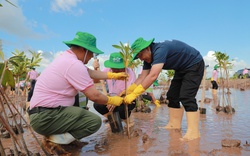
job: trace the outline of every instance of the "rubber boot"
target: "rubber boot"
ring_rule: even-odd
[[[217,91],[218,90],[214,89],[214,94],[217,95]]]
[[[69,144],[75,140],[76,140],[71,134],[66,132],[66,133],[61,134],[57,134],[49,136],[48,139],[50,141],[54,143],[61,144]]]
[[[217,90],[216,89],[212,89],[212,94],[215,95],[217,94]]]
[[[186,141],[192,140],[196,139],[200,137],[199,126],[199,118],[200,114],[199,111],[195,111],[197,112],[186,112],[187,122],[187,128],[188,128],[186,133],[181,140]]]
[[[160,102],[159,100],[155,100],[154,103],[156,106],[157,107],[161,107]]]
[[[184,110],[183,107],[179,108],[170,108],[169,106],[169,119],[168,124],[163,128],[168,129],[181,129],[181,126],[183,114]]]

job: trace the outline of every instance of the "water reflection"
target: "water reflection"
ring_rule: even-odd
[[[160,129],[157,127],[166,125],[168,120],[168,109],[167,105],[163,104],[162,107],[156,108],[153,104],[151,107],[153,112],[149,113],[132,113],[135,123],[135,129],[141,129],[139,136],[129,138],[125,135],[112,134],[108,124],[103,124],[99,131],[91,136],[90,136],[82,140],[90,142],[87,146],[83,147],[81,153],[78,155],[129,155],[134,156],[138,155],[142,156],[151,155],[194,155],[230,155],[229,153],[233,151],[232,155],[250,155],[250,151],[246,147],[233,149],[227,148],[222,148],[221,144],[221,140],[226,139],[236,139],[241,140],[242,147],[246,141],[250,142],[250,136],[249,132],[250,126],[248,123],[249,119],[250,101],[250,90],[241,91],[236,89],[231,89],[232,106],[237,111],[233,114],[229,115],[222,113],[217,113],[215,107],[218,103],[212,101],[204,104],[204,108],[206,108],[206,114],[200,115],[200,129],[201,137],[202,138],[187,142],[183,142],[178,139],[182,137],[182,132],[186,132],[186,118],[184,113],[183,117],[182,126],[182,131]],[[211,99],[215,99],[211,93],[211,90],[206,90],[205,97]],[[143,143],[142,139],[144,134],[148,134],[148,142]],[[218,90],[216,102],[219,102],[219,97],[222,93]],[[201,90],[198,91],[197,100],[201,99]],[[90,111],[95,111],[90,104]],[[98,145],[99,150],[96,150]]]

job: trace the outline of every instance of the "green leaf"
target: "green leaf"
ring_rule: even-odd
[[[112,45],[113,47],[121,50],[123,48],[121,46],[117,45]]]
[[[8,85],[12,86],[10,87],[15,87],[15,83],[13,74],[12,73],[9,69],[6,69],[5,72],[4,77],[3,75],[2,86],[6,87]],[[0,63],[0,78],[3,73],[4,66],[5,64],[4,63]]]
[[[5,86],[10,85],[11,87],[15,87],[15,82],[14,77],[11,71],[7,69],[5,72],[3,79],[2,86],[7,87]]]
[[[0,53],[0,59],[4,60],[4,54],[1,50]]]

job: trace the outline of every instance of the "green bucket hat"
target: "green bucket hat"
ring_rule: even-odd
[[[219,68],[220,67],[216,64],[214,67],[215,70]]]
[[[96,38],[92,35],[88,33],[84,32],[80,32],[80,31],[76,33],[75,38],[71,41],[63,41],[63,43],[65,43],[69,48],[72,45],[76,45],[84,48],[94,53],[98,54],[102,54],[105,52],[100,51],[96,46]]]
[[[159,86],[158,80],[155,80],[153,83],[154,86]]]
[[[125,68],[123,59],[120,53],[119,52],[115,52],[110,54],[109,60],[107,60],[104,62],[104,66],[108,68],[112,68],[119,69]]]
[[[131,47],[132,50],[134,51],[133,56],[133,60],[135,60],[138,53],[149,46],[154,40],[154,38],[148,41],[145,40],[141,37],[136,40],[134,42]]]

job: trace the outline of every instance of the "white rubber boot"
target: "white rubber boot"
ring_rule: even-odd
[[[169,119],[168,124],[164,127],[162,128],[169,129],[181,129],[181,126],[183,114],[184,110],[183,107],[179,108],[170,108],[169,106]]]
[[[69,144],[75,140],[76,140],[71,134],[66,132],[66,133],[61,134],[57,134],[49,136],[48,139],[50,141],[57,144]]]
[[[188,128],[186,133],[181,140],[186,141],[193,140],[199,138],[200,138],[199,125],[199,120],[200,112],[198,111],[194,112],[186,112],[187,122],[187,128]]]

